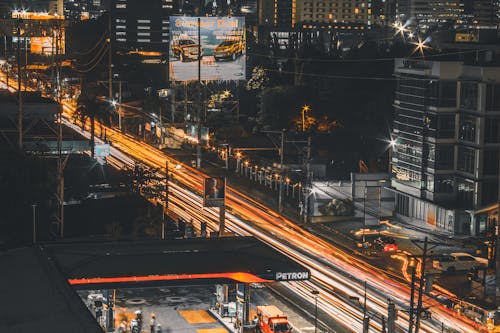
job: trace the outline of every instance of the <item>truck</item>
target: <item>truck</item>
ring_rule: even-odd
[[[283,312],[273,305],[263,305],[256,307],[257,315],[257,319],[256,332],[263,333],[291,333],[292,329],[288,322],[287,317]]]

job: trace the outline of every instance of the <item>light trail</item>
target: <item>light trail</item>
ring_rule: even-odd
[[[370,265],[360,260],[341,249],[306,231],[262,204],[233,188],[228,187],[226,194],[226,225],[229,230],[239,235],[253,235],[309,268],[312,274],[311,281],[300,283],[284,283],[290,290],[310,302],[314,301],[310,294],[313,289],[320,290],[318,297],[318,307],[353,332],[359,332],[362,324],[362,310],[353,305],[348,296],[364,297],[364,281],[368,283],[367,296],[367,303],[370,313],[375,315],[370,325],[373,330],[380,331],[381,327],[378,318],[387,315],[387,297],[391,298],[401,310],[408,308],[409,285],[392,280],[390,273]],[[175,177],[175,181],[169,182],[169,210],[186,220],[193,219],[193,223],[199,228],[200,221],[207,221],[210,230],[214,231],[218,230],[218,210],[214,208],[203,208],[201,199],[202,183],[205,174],[166,155],[161,151],[131,136],[99,124],[95,129],[97,142],[102,142],[98,137],[102,128],[106,130],[107,139],[111,142],[111,156],[107,158],[110,165],[121,169],[131,169],[138,162],[159,170],[159,176],[164,175],[167,158],[169,162],[169,173]],[[424,296],[424,307],[431,307],[433,319],[421,321],[421,332],[439,332],[442,321],[447,327],[459,332],[470,333],[479,331],[482,327],[463,317],[445,308],[431,298]],[[84,129],[72,123],[74,108],[67,102],[63,102],[64,117],[63,123],[89,139],[90,122],[85,123]],[[408,328],[408,316],[400,311],[397,323],[400,328]],[[176,165],[183,166],[177,170]]]

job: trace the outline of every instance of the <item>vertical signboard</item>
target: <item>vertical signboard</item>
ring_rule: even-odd
[[[169,54],[169,76],[171,81],[207,80],[245,80],[245,57],[246,46],[245,35],[245,17],[192,17],[170,16],[170,30],[171,38]],[[200,71],[198,78],[198,67]]]
[[[204,178],[203,205],[205,207],[224,207],[225,191],[225,177],[215,177],[213,178]]]

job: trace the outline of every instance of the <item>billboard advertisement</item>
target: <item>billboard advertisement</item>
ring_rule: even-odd
[[[204,178],[203,203],[203,207],[220,207],[224,206],[225,192],[225,177],[218,177],[214,178]]]
[[[30,52],[34,54],[38,54],[49,55],[56,54],[56,42],[54,37],[48,37],[45,36],[41,37],[30,37]],[[65,54],[65,46],[64,33],[60,41],[61,45],[59,45],[59,49],[58,54]]]
[[[170,81],[177,81],[206,80],[245,80],[245,57],[246,50],[245,31],[245,17],[192,17],[170,16],[170,32],[169,67]],[[200,73],[197,72],[200,65]]]

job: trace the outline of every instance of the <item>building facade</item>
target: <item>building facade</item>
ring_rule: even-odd
[[[77,21],[91,19],[95,19],[102,15],[105,10],[103,1],[99,0],[66,0],[64,4],[64,10],[66,19],[73,21]]]
[[[16,10],[20,11],[24,10],[30,12],[45,12],[54,15],[56,14],[60,16],[64,15],[64,0],[2,0],[0,3],[0,17],[6,18],[10,18],[12,12]]]
[[[280,28],[292,27],[303,22],[326,23],[351,23],[364,24],[370,27],[374,22],[374,2],[380,2],[377,0],[367,0],[363,1],[355,0],[307,0],[303,1],[295,0],[259,0],[259,24],[265,26],[279,27]],[[378,8],[383,6],[376,6]]]
[[[113,0],[111,5],[112,27],[113,42],[119,47],[126,49],[134,49],[151,51],[168,52],[169,34],[169,18],[174,12],[174,0],[149,0],[147,7],[142,0]]]
[[[468,66],[460,62],[444,62],[401,59],[396,59],[394,73],[398,79],[394,104],[395,116],[392,136],[393,140],[391,163],[392,176],[391,185],[396,193],[396,212],[399,216],[434,225],[439,229],[462,234],[478,234],[484,226],[478,226],[474,218],[474,212],[499,201],[500,108],[500,67],[490,67]]]
[[[445,25],[454,26],[465,28],[496,29],[498,25],[498,0],[454,0],[450,1],[430,0],[401,0],[397,2],[397,14],[401,20],[405,21],[410,20],[422,30],[427,30]]]

